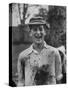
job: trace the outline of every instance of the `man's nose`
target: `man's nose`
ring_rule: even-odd
[[[40,30],[38,28],[37,33],[40,34]]]

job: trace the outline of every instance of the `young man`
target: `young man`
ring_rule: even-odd
[[[18,59],[18,67],[17,65],[18,69],[18,86],[24,86],[39,85],[52,84],[56,84],[56,82],[60,80],[62,77],[62,72],[61,74],[62,70],[61,65],[61,60],[58,50],[55,48],[46,44],[46,41],[45,43],[44,38],[46,34],[46,28],[44,31],[44,25],[47,29],[48,25],[45,21],[41,16],[39,17],[35,15],[34,16],[30,18],[28,23],[30,30],[30,35],[33,41],[33,44],[27,49],[21,52]]]

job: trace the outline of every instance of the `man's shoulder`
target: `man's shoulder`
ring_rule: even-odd
[[[51,51],[56,52],[54,53],[58,53],[58,49],[50,45],[47,45],[47,48]]]
[[[58,50],[56,48],[52,46],[47,44],[47,48],[53,50]]]
[[[19,54],[19,59],[25,58],[26,57],[30,54],[32,50],[31,51],[31,47],[30,47],[26,49]]]

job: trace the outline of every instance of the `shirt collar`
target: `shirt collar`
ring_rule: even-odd
[[[35,53],[39,53],[33,48],[33,43],[30,47],[30,51]],[[48,48],[48,47],[45,41],[44,42],[44,48]]]

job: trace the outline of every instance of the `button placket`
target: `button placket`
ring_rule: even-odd
[[[38,55],[38,67],[40,67],[41,61],[41,57],[42,56]]]

